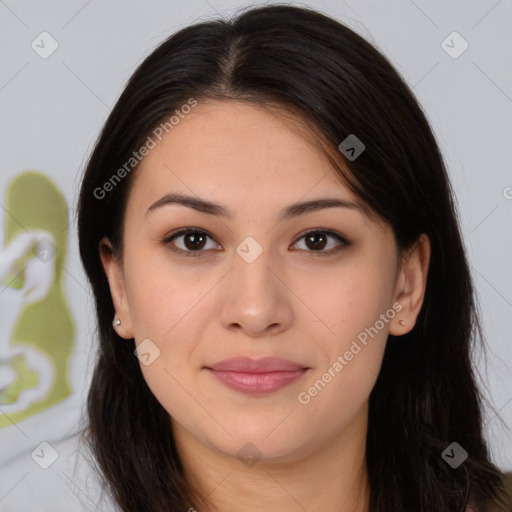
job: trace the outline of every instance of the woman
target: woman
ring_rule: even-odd
[[[90,446],[114,498],[123,511],[216,510],[308,510],[364,512],[411,512],[509,509],[511,493],[501,472],[491,461],[482,430],[481,399],[470,354],[480,335],[471,280],[446,170],[428,122],[408,87],[383,55],[347,27],[311,9],[269,5],[249,10],[230,22],[214,21],[186,27],[162,43],[134,73],[104,126],[84,173],[79,206],[80,253],[94,292],[99,325],[100,347],[88,399]]]

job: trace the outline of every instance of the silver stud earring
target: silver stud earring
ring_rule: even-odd
[[[117,326],[121,325],[121,323],[120,319],[115,319],[114,321],[114,325]]]
[[[401,319],[402,320],[399,320],[400,325],[405,326],[406,324],[405,320]]]

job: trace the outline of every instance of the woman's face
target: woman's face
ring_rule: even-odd
[[[115,327],[122,337],[136,339],[142,372],[152,392],[172,418],[172,426],[202,446],[234,457],[246,454],[284,460],[296,460],[355,430],[365,429],[367,401],[379,372],[388,334],[403,334],[412,327],[422,298],[420,264],[411,263],[410,270],[399,269],[397,249],[391,227],[368,217],[328,162],[290,124],[254,106],[237,102],[200,103],[150,151],[135,174],[126,208],[122,263],[102,253],[121,326]],[[217,363],[235,356],[256,359],[274,357],[294,362],[300,369],[294,372],[284,369],[271,375],[271,367],[259,375],[208,370]],[[216,208],[194,208],[162,199],[174,193],[220,205]],[[293,205],[322,199],[346,202],[346,206],[304,208]],[[172,233],[181,228],[200,230],[201,234],[183,232],[171,240]],[[221,377],[238,383],[238,387],[229,387]],[[399,319],[407,319],[407,327],[400,326]]]

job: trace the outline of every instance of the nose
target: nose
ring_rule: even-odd
[[[242,244],[239,250],[234,256],[233,267],[226,277],[224,301],[221,310],[221,321],[226,329],[234,331],[242,331],[247,337],[260,337],[281,332],[289,327],[293,314],[290,295],[294,295],[286,285],[286,278],[284,268],[269,250],[262,250],[255,259],[247,258],[241,249],[248,248]],[[254,251],[254,247],[249,244],[250,250]]]

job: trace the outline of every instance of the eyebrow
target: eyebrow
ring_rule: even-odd
[[[230,210],[220,205],[204,199],[179,193],[170,193],[153,203],[146,212],[146,217],[150,212],[167,205],[178,204],[206,214],[222,217],[232,220],[234,216]],[[294,203],[282,209],[278,217],[278,221],[287,220],[298,216],[328,208],[339,207],[353,209],[362,212],[361,206],[353,202],[337,198],[321,198],[313,200]]]

